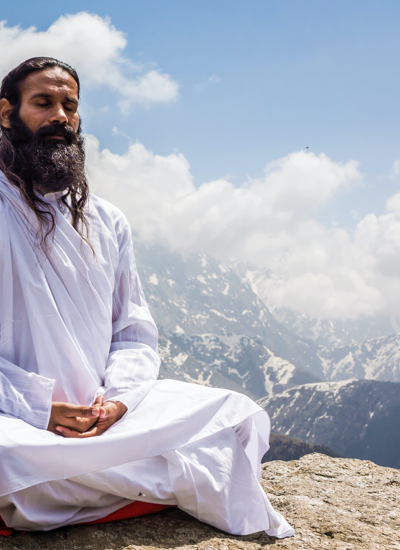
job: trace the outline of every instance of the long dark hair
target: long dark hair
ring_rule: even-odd
[[[20,84],[28,75],[36,71],[54,68],[59,68],[71,75],[77,83],[78,89],[78,99],[80,92],[80,82],[77,72],[69,65],[56,59],[48,57],[35,57],[25,61],[8,73],[3,79],[0,90],[0,99],[4,98],[8,100],[13,107],[10,117],[11,128],[1,127],[0,142],[0,169],[5,175],[10,183],[18,187],[25,202],[34,211],[39,223],[39,234],[43,244],[55,228],[55,212],[51,205],[41,199],[35,191],[33,183],[29,179],[20,177],[16,170],[16,150],[12,139],[13,129],[23,126],[19,117],[19,111],[21,104]],[[89,190],[87,181],[84,172],[78,185],[68,189],[61,200],[70,212],[73,226],[85,241],[90,245],[88,238],[88,222],[84,210],[88,198]],[[80,126],[78,132],[82,132]]]

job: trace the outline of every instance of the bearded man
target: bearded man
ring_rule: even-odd
[[[292,536],[293,530],[271,506],[259,484],[261,456],[268,450],[269,422],[267,414],[245,395],[171,380],[157,380],[160,362],[157,350],[158,333],[143,296],[134,260],[130,227],[122,213],[111,204],[89,193],[85,172],[85,155],[78,108],[80,86],[77,72],[65,63],[51,58],[31,58],[5,76],[0,93],[0,327],[0,516],[8,527],[26,530],[44,530],[100,519],[136,500],[176,506],[205,522],[233,534],[247,534],[265,530],[274,537]]]

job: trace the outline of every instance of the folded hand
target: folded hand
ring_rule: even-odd
[[[128,408],[120,402],[107,401],[103,404],[103,397],[96,399],[92,407],[79,407],[82,409],[90,409],[92,413],[97,415],[93,422],[93,417],[84,416],[76,419],[77,422],[74,426],[69,423],[59,423],[55,429],[58,434],[68,438],[84,438],[98,436],[105,432],[112,425],[122,418]]]
[[[103,396],[96,398],[96,399],[92,406],[83,406],[68,404],[70,403],[56,402],[52,402],[51,414],[49,424],[47,429],[52,432],[60,435],[60,431],[56,429],[58,426],[69,428],[78,432],[86,432],[96,423],[101,413],[100,409],[103,404]]]

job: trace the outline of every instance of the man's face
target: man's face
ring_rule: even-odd
[[[75,80],[70,74],[58,67],[52,68],[33,72],[25,78],[20,85],[20,89],[21,101],[19,111],[19,116],[23,123],[34,133],[40,128],[44,126],[60,124],[69,126],[77,133],[80,121],[77,109],[78,107],[78,86]],[[58,135],[45,137],[45,141],[56,140],[65,141],[65,137]]]
[[[17,111],[4,97],[0,101],[0,123],[4,129],[5,135],[15,152],[13,171],[17,176],[43,194],[69,189],[79,189],[85,182],[84,161],[85,163],[84,142],[81,134],[80,119],[77,111],[78,105],[78,86],[75,79],[67,72],[57,67],[33,72],[20,83],[20,103]]]

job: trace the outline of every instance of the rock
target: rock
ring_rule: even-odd
[[[270,538],[264,533],[240,537],[229,535],[201,523],[177,509],[172,508],[155,515],[103,525],[65,528],[46,533],[16,534],[8,538],[0,538],[0,550],[215,550],[266,550],[271,547],[277,550],[286,549],[323,550],[383,550],[400,549],[400,471],[378,466],[368,461],[352,459],[333,458],[318,454],[305,455],[298,461],[285,462],[277,461],[264,464],[262,484],[274,507],[281,512],[296,529],[296,537],[281,540]]]

